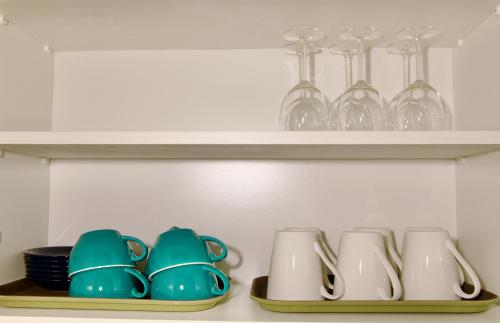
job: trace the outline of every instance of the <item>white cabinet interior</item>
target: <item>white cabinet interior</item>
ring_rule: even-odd
[[[254,276],[266,274],[274,229],[286,226],[318,226],[325,230],[335,248],[341,230],[357,225],[386,225],[394,228],[400,245],[404,227],[438,225],[448,229],[490,290],[500,293],[498,228],[500,160],[499,145],[500,64],[494,60],[500,56],[500,19],[492,14],[497,1],[417,1],[411,4],[399,1],[281,1],[258,4],[249,1],[204,3],[192,1],[36,1],[3,1],[0,8],[11,23],[0,27],[0,131],[0,146],[7,150],[0,160],[0,284],[23,277],[22,250],[42,245],[72,244],[82,231],[110,226],[152,242],[157,234],[173,225],[190,226],[200,232],[220,237],[233,248],[226,267],[237,284],[230,301],[209,312],[194,314],[171,314],[18,310],[0,309],[0,322],[20,321],[117,318],[121,319],[215,321],[337,321],[382,322],[420,321],[416,315],[285,315],[263,311],[248,299],[248,285]],[[322,28],[333,36],[343,27],[362,22],[381,25],[387,36],[408,24],[433,23],[441,27],[444,37],[429,52],[428,78],[454,110],[456,130],[475,131],[438,134],[335,134],[294,136],[276,132],[280,101],[295,81],[295,72],[281,50],[281,31],[298,23],[312,23],[316,17]],[[382,47],[372,50],[372,81],[389,100],[401,88],[401,58],[386,54]],[[316,62],[317,84],[328,96],[335,97],[343,90],[343,60],[323,52]],[[486,313],[472,316],[446,315],[425,316],[431,321],[490,322],[500,319],[498,307]],[[185,149],[178,155],[145,161],[153,139]],[[265,147],[267,141],[278,141],[278,153],[233,155],[250,141]],[[299,154],[316,143],[321,145],[310,153],[323,160],[311,159]],[[50,164],[40,163],[39,157],[55,157]],[[45,53],[42,46],[50,45],[56,52]],[[81,143],[95,143],[89,153]],[[352,151],[339,159],[345,145]],[[463,39],[463,47],[454,48],[457,39]],[[128,159],[140,149],[139,159]],[[145,131],[163,131],[155,137]],[[476,155],[456,162],[455,157]],[[188,145],[202,141],[201,148]],[[132,148],[115,148],[129,143]]]

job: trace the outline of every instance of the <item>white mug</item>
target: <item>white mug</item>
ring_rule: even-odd
[[[403,292],[405,300],[459,300],[460,298],[469,299],[477,297],[481,289],[481,285],[479,279],[473,270],[456,248],[454,244],[450,239],[448,232],[443,230],[437,231],[406,231],[406,243],[402,255],[403,264],[402,277]],[[457,260],[471,279],[474,286],[474,291],[469,294],[464,292],[461,288],[460,272],[457,269]]]
[[[330,247],[326,242],[323,237],[323,232],[319,228],[313,227],[287,227],[283,230],[288,231],[307,231],[316,233],[318,237],[318,240],[326,255],[332,264],[336,264],[336,258],[332,251]],[[323,271],[324,281],[328,288],[333,289],[333,285],[330,281],[328,277],[328,273],[334,274],[330,271],[326,265],[321,267],[325,270]]]
[[[354,230],[357,231],[365,231],[377,232],[381,233],[384,238],[385,247],[387,252],[389,255],[389,260],[396,272],[401,271],[402,267],[402,261],[400,256],[397,250],[397,248],[392,230],[386,227],[355,227]]]
[[[407,232],[411,231],[428,232],[442,231],[444,230],[440,227],[407,227],[405,233],[403,237],[402,250],[401,255],[406,248],[406,240]],[[459,282],[460,286],[462,286],[465,280],[465,276],[462,269],[458,263],[457,264],[457,268],[459,275]]]
[[[326,255],[321,246],[316,232],[310,231],[294,231],[278,230],[275,234],[268,281],[267,298],[275,300],[312,300],[337,299],[342,296],[344,289],[344,285],[342,277],[336,267],[331,262]],[[324,285],[321,261],[334,273],[337,292],[333,294],[329,293]]]
[[[401,293],[401,285],[397,275],[386,255],[383,236],[379,232],[347,231],[342,233],[337,261],[337,267],[345,282],[345,291],[341,299],[346,300],[399,300]],[[337,292],[336,287],[335,283],[333,292]],[[393,291],[391,297],[391,285]]]

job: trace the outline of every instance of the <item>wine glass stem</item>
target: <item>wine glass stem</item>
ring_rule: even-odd
[[[366,70],[365,63],[364,46],[363,41],[360,39],[358,39],[358,81],[359,81],[365,80],[366,74],[365,76]]]
[[[423,52],[421,40],[419,37],[415,38],[416,44],[416,79],[422,81],[424,81],[424,76],[423,67],[424,63],[423,56]]]
[[[307,46],[304,41],[301,41],[301,45],[302,47],[299,56],[299,72],[300,82],[305,81],[307,81]]]
[[[404,72],[403,79],[403,89],[405,89],[408,87],[410,80],[409,81],[410,75],[410,70],[409,55],[407,52],[403,52],[402,54],[403,62],[403,74]]]
[[[352,85],[352,55],[349,50],[344,53],[345,63],[345,86],[346,90],[350,88]]]

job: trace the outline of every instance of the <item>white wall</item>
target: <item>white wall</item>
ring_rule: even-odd
[[[241,267],[231,270],[232,278],[249,283],[255,276],[267,274],[274,230],[288,226],[316,226],[325,230],[333,247],[337,247],[340,232],[357,225],[390,226],[396,231],[399,242],[404,228],[408,226],[441,226],[448,229],[455,237],[455,190],[453,161],[440,160],[436,161],[307,161],[163,160],[54,160],[51,166],[49,245],[73,244],[80,234],[91,229],[116,228],[124,234],[134,235],[152,244],[158,234],[175,225],[195,228],[198,233],[217,236],[233,247],[228,263],[238,263],[237,253],[244,255]]]
[[[136,130],[152,131],[157,130],[184,131],[264,131],[277,130],[278,118],[281,102],[286,94],[297,82],[296,59],[286,55],[279,49],[264,50],[203,50],[80,52],[64,52],[55,54],[55,82],[53,120],[53,130],[97,131]],[[373,49],[372,54],[372,78],[374,86],[389,100],[402,89],[402,57],[387,54],[384,49]],[[318,56],[316,67],[316,84],[327,96],[334,100],[344,89],[344,63],[342,57],[331,55],[326,51]],[[432,49],[429,53],[429,77],[432,84],[441,92],[448,103],[453,107],[451,49]]]
[[[49,191],[48,187],[49,179],[49,166],[41,163],[39,159],[16,154],[6,153],[5,157],[0,159],[0,230],[1,234],[0,249],[0,284],[8,282],[24,277],[25,272],[22,252],[28,249],[47,245],[48,231]]]
[[[500,241],[499,237],[500,227],[500,153],[493,153],[470,158],[463,164],[459,164],[456,171],[457,191],[457,209],[458,231],[461,249],[480,275],[487,289],[500,293],[500,277],[497,272],[500,265]],[[465,40],[464,47],[454,49],[454,60],[456,117],[456,126],[460,129],[472,130],[481,129],[500,130],[500,65],[499,61],[500,53],[500,19],[492,16],[470,34]]]
[[[50,166],[41,164],[39,159],[7,153],[0,160],[0,230],[1,234],[0,249],[0,284],[24,277],[24,267],[22,250],[47,245],[49,176]],[[31,39],[11,25],[0,26],[0,130],[7,131],[32,130],[51,130],[51,125],[53,57],[43,52],[40,44]]]
[[[34,131],[51,129],[51,121],[53,85],[53,58],[51,54],[44,53],[41,45],[24,34],[11,25],[0,26],[0,131],[27,130]]]

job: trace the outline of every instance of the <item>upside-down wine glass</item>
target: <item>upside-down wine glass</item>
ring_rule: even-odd
[[[338,130],[345,131],[381,131],[386,130],[387,126],[386,114],[384,100],[378,91],[366,81],[365,50],[365,43],[378,38],[381,36],[381,32],[377,29],[373,27],[361,27],[359,28],[351,28],[344,31],[340,34],[340,38],[344,40],[355,40],[358,44],[358,81],[340,97],[338,113]]]
[[[396,129],[406,131],[425,131],[448,130],[450,117],[449,113],[438,91],[425,81],[423,69],[424,64],[423,57],[423,42],[439,35],[439,30],[433,26],[416,26],[406,28],[399,32],[398,38],[402,40],[414,40],[416,47],[416,80],[405,90],[403,95],[397,104],[396,111]]]
[[[388,53],[394,55],[401,55],[403,62],[403,85],[402,89],[390,102],[387,109],[389,125],[388,123],[388,130],[400,130],[396,126],[396,110],[399,103],[404,97],[406,92],[405,91],[408,87],[410,83],[411,77],[410,64],[410,60],[411,56],[415,54],[416,50],[416,46],[414,40],[400,40],[389,44],[386,49]]]
[[[344,59],[345,71],[345,88],[344,93],[350,88],[352,87],[352,57],[357,53],[358,49],[358,44],[356,41],[348,40],[337,42],[329,46],[330,53],[334,55],[343,55]],[[334,101],[329,104],[329,116],[330,130],[338,130],[338,115],[339,105],[342,94]]]
[[[328,130],[328,107],[324,96],[309,80],[309,60],[320,50],[315,48],[313,43],[323,38],[324,34],[317,28],[311,27],[296,27],[284,33],[284,38],[297,46],[287,46],[285,49],[287,53],[295,52],[299,59],[299,76],[300,80],[298,84],[288,92],[282,102],[279,121],[281,130],[290,131],[321,131]],[[291,49],[295,47],[296,51]]]

